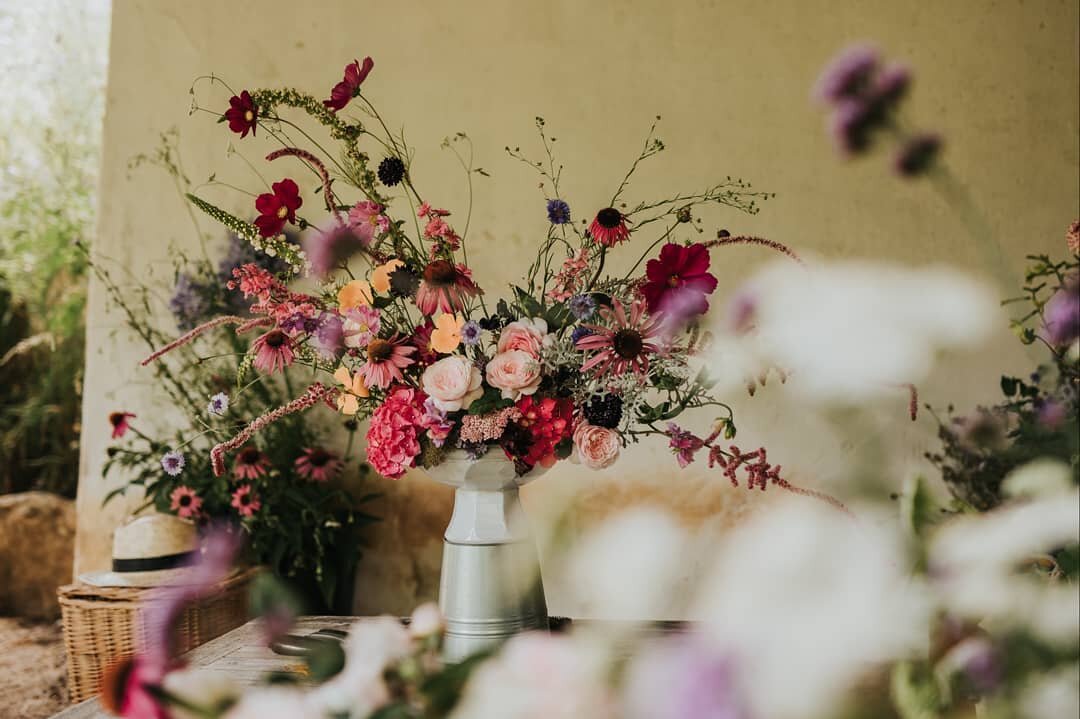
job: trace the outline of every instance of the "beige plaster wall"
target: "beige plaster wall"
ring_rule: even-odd
[[[477,181],[471,245],[477,277],[492,292],[511,279],[545,229],[536,177],[502,153],[506,144],[538,153],[532,117],[544,115],[565,164],[565,190],[578,217],[592,212],[609,197],[656,113],[669,149],[644,172],[632,195],[698,188],[716,176],[739,175],[779,195],[755,218],[719,211],[706,215],[707,227],[764,235],[826,257],[874,257],[916,264],[939,260],[979,273],[979,255],[955,216],[926,185],[891,179],[882,158],[844,166],[822,133],[823,115],[808,102],[809,89],[821,65],[844,43],[868,37],[915,68],[916,80],[908,116],[947,138],[949,162],[988,214],[1009,267],[1017,274],[1027,252],[1061,252],[1063,227],[1078,214],[1078,4],[1073,0],[955,0],[932,2],[805,0],[722,0],[610,2],[473,0],[449,3],[264,0],[254,3],[231,0],[114,0],[98,249],[139,274],[168,275],[167,245],[194,243],[186,213],[167,177],[154,171],[128,171],[131,156],[154,149],[159,132],[175,124],[181,131],[185,167],[192,178],[218,176],[253,186],[243,164],[225,153],[232,137],[208,115],[187,116],[191,78],[214,71],[238,88],[287,83],[323,95],[353,57],[374,56],[377,65],[365,88],[395,126],[404,123],[418,154],[413,173],[431,200],[463,214],[467,195],[453,159],[438,147],[443,137],[461,129],[474,139],[477,162],[493,175]],[[126,508],[99,508],[108,484],[98,477],[107,441],[106,412],[121,407],[151,418],[155,413],[149,374],[135,366],[139,353],[113,331],[118,322],[97,285],[91,289],[77,572],[107,562],[109,535]],[[600,516],[617,506],[657,497],[676,508],[685,522],[711,538],[744,509],[747,495],[703,474],[676,475],[664,447],[636,448],[629,459],[601,476],[562,466],[527,491],[526,502],[543,524],[558,496],[576,496],[579,516]],[[419,475],[381,484],[385,521],[373,528],[358,587],[359,611],[403,611],[436,592],[441,536],[449,506],[449,493]],[[821,422],[771,387],[754,399],[734,397],[745,443],[766,442],[795,479],[824,487],[862,440],[832,437]],[[989,348],[949,360],[946,376],[923,387],[924,398],[962,406],[994,396],[1001,369],[1022,370],[1026,360],[1004,326]],[[927,418],[887,430],[907,468],[932,444],[933,426]],[[725,292],[766,257],[741,248],[713,258]],[[565,587],[548,586],[552,611],[575,613]],[[269,146],[245,141],[240,147],[253,160]],[[216,90],[202,97],[224,108],[228,94]]]

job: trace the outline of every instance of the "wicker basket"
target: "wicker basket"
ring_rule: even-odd
[[[141,620],[140,604],[152,590],[143,588],[99,587],[79,583],[62,587],[58,591],[66,650],[69,697],[73,704],[99,694],[103,672],[119,659],[132,655],[145,637],[145,629]],[[248,584],[258,569],[248,569],[225,580],[218,589],[201,601],[186,608],[177,628],[177,651],[185,652],[235,628],[247,621]]]

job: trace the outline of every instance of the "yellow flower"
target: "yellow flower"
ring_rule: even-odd
[[[377,267],[372,271],[371,278],[371,285],[374,290],[381,293],[388,293],[390,289],[390,274],[397,268],[404,266],[404,261],[395,258]]]
[[[339,290],[338,294],[339,310],[344,311],[363,305],[371,305],[373,300],[371,287],[367,281],[361,280],[353,280],[346,284]]]
[[[430,340],[431,347],[437,352],[446,354],[452,352],[462,341],[461,331],[465,322],[464,317],[443,313],[435,319],[434,324],[435,328],[432,332]]]
[[[369,398],[370,394],[368,387],[364,384],[362,375],[358,373],[352,376],[346,366],[341,366],[334,372],[334,378],[343,385],[343,391],[338,394],[337,401],[338,409],[343,415],[355,415],[359,409],[359,398]]]

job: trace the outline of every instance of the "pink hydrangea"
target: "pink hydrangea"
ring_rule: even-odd
[[[423,406],[426,396],[416,389],[398,385],[389,392],[385,401],[373,413],[367,436],[368,447],[367,452],[368,461],[379,474],[392,479],[401,478],[409,468],[413,467],[421,449],[418,437],[426,422]]]

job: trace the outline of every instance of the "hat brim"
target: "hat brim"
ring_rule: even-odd
[[[171,569],[142,572],[125,572],[103,571],[91,572],[79,575],[78,580],[82,583],[93,586],[104,587],[125,587],[146,588],[164,585],[183,584],[189,583],[192,572],[189,566]]]

